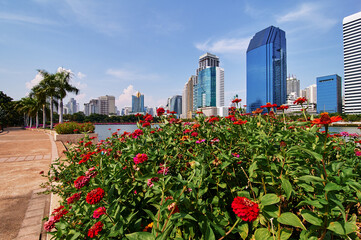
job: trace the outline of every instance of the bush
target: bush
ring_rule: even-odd
[[[47,230],[56,229],[51,233],[57,239],[83,239],[89,236],[101,239],[284,239],[356,239],[360,208],[361,188],[360,142],[353,136],[347,140],[340,136],[319,132],[321,125],[314,125],[309,122],[297,122],[285,123],[281,116],[252,116],[237,114],[226,118],[197,116],[195,122],[185,123],[171,117],[164,119],[157,129],[139,126],[139,130],[121,135],[114,133],[112,137],[93,146],[89,139],[82,140],[77,147],[69,150],[65,162],[58,160],[48,173],[48,185],[51,191],[60,195],[63,199],[61,207],[55,210],[44,226]],[[326,115],[316,121],[328,125]]]
[[[93,133],[95,129],[95,126],[91,123],[84,123],[68,122],[64,122],[66,123],[57,124],[55,127],[55,131],[59,134],[68,134],[83,133],[85,132],[89,133]]]

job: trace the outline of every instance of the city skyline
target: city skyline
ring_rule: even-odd
[[[214,54],[222,59],[220,67],[226,69],[225,82],[225,105],[229,105],[231,98],[237,94],[245,104],[246,89],[245,52],[251,38],[256,32],[271,25],[278,27],[286,32],[287,44],[287,74],[295,74],[300,81],[302,89],[316,82],[316,77],[336,73],[344,80],[343,65],[342,19],[361,10],[361,2],[348,0],[342,2],[336,1],[320,1],[316,3],[309,1],[280,1],[274,4],[264,0],[258,3],[246,1],[219,3],[215,1],[207,1],[217,3],[217,7],[213,4],[204,4],[205,1],[174,3],[159,1],[152,3],[141,1],[136,3],[123,1],[110,1],[103,3],[92,1],[57,1],[38,0],[17,2],[0,0],[0,25],[2,29],[0,45],[3,50],[0,65],[0,74],[1,90],[16,100],[24,97],[29,90],[39,79],[36,75],[36,69],[45,69],[50,72],[56,72],[59,67],[72,70],[76,74],[72,84],[81,89],[78,96],[70,95],[66,98],[65,103],[73,96],[81,106],[98,96],[109,95],[115,96],[118,109],[131,105],[131,96],[140,91],[147,97],[147,106],[154,107],[165,104],[168,96],[181,94],[186,80],[193,74],[198,57],[206,52]],[[215,19],[210,18],[200,29],[195,23],[211,14],[221,14]]]

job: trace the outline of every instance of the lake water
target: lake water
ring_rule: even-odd
[[[111,125],[95,125],[95,133],[98,133],[98,139],[100,140],[104,140],[112,135],[112,133],[117,132],[117,129],[121,129],[118,132],[120,135],[126,131],[127,132],[132,132],[137,129],[137,125],[135,124],[115,124]]]
[[[112,125],[95,125],[95,132],[99,134],[98,135],[99,140],[104,140],[109,137],[112,136],[110,135],[118,130],[116,129],[120,129],[118,133],[121,134],[125,132],[123,131],[132,132],[137,129],[137,125],[135,124],[114,124]],[[333,132],[338,133],[342,132],[355,133],[361,134],[361,130],[356,127],[329,127],[329,132]]]

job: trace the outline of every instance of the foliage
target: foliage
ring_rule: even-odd
[[[345,139],[339,135],[330,135],[319,131],[320,127],[304,121],[289,122],[273,114],[249,116],[236,111],[234,117],[220,118],[206,118],[199,113],[194,123],[184,123],[171,117],[165,118],[159,128],[143,127],[139,124],[139,129],[132,133],[115,134],[110,138],[94,146],[89,139],[82,140],[79,145],[66,152],[67,158],[64,162],[59,160],[53,164],[47,175],[49,190],[62,196],[65,214],[54,213],[44,226],[48,229],[55,228],[53,233],[55,239],[83,239],[90,235],[102,239],[298,239],[356,239],[357,229],[356,223],[359,219],[361,192],[360,178],[361,174],[360,156],[360,143],[353,138]],[[252,206],[254,215],[260,213],[255,220],[246,217],[247,207]],[[233,212],[236,206],[242,219]]]
[[[16,104],[11,97],[7,95],[2,91],[0,91],[0,130],[2,130],[2,127],[5,126],[21,125],[23,121],[23,117],[16,111],[14,111],[15,107]]]
[[[95,129],[95,126],[91,123],[82,123],[70,122],[66,122],[64,123],[60,123],[56,125],[55,126],[55,131],[59,134],[67,134],[86,133],[93,133]]]
[[[91,114],[88,116],[84,116],[86,115],[82,112],[76,112],[78,113],[70,114],[66,114],[64,115],[64,119],[70,121],[82,122],[103,123],[136,123],[139,119],[140,118],[134,115],[118,116],[109,116],[101,114]],[[157,119],[154,121],[156,121],[160,120],[158,118],[154,118]]]

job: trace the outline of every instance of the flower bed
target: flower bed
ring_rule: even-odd
[[[48,175],[50,190],[63,198],[62,206],[54,211],[44,226],[57,239],[82,239],[86,238],[109,239],[304,239],[357,239],[361,195],[360,140],[346,141],[339,135],[329,135],[328,124],[338,120],[325,114],[313,123],[323,124],[327,132],[319,132],[320,125],[316,125],[309,121],[287,122],[284,117],[274,115],[271,106],[268,110],[268,115],[261,115],[262,110],[257,110],[253,116],[243,114],[237,109],[233,109],[233,114],[227,118],[205,117],[199,112],[194,123],[184,123],[168,115],[156,130],[145,123],[152,122],[151,116],[145,116],[143,121],[133,133],[115,134],[110,138],[95,145],[87,139],[82,140],[78,146],[67,151],[67,161],[54,163]]]
[[[92,123],[84,123],[68,122],[64,122],[66,123],[62,123],[55,125],[54,130],[55,128],[56,133],[61,134],[70,134],[85,133],[83,132],[90,133],[94,133],[95,127]]]

